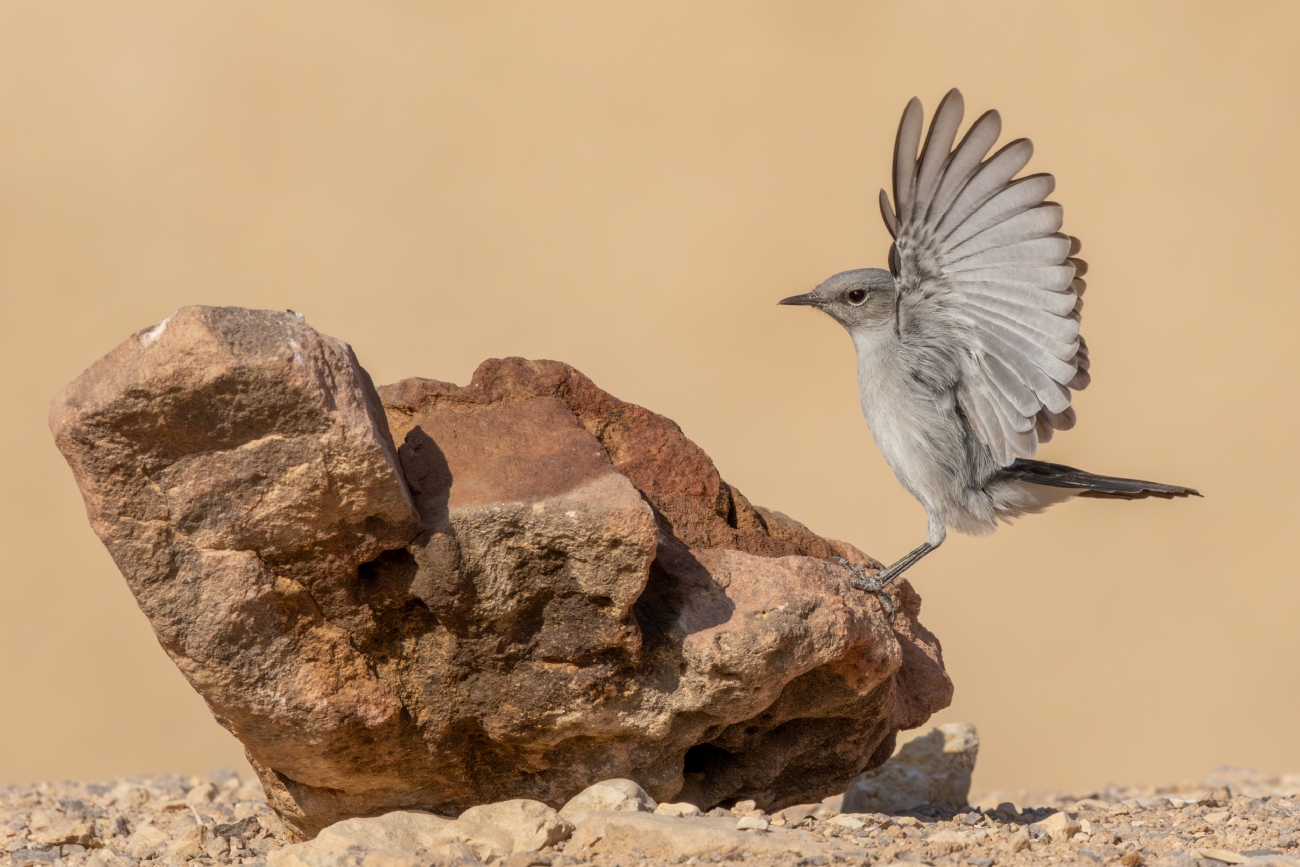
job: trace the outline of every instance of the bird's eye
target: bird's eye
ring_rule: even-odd
[[[859,288],[850,291],[847,295],[847,299],[850,304],[856,306],[861,305],[865,300],[867,294],[866,290]]]

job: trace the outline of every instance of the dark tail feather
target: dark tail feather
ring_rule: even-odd
[[[1125,499],[1138,499],[1150,497],[1170,499],[1175,497],[1202,496],[1197,490],[1189,488],[1138,480],[1101,476],[1063,465],[1019,458],[1003,470],[1002,477],[1048,486],[1079,489],[1083,491],[1079,496],[1086,497]]]

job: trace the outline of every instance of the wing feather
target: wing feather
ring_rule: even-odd
[[[1075,312],[1080,302],[1078,298],[1071,293],[1061,293],[1046,291],[1022,283],[985,281],[977,282],[958,280],[959,290],[970,296],[972,300],[983,297],[998,299],[1021,307],[1049,312],[1062,317]]]
[[[880,198],[881,214],[896,243],[891,249],[891,269],[898,284],[900,337],[933,351],[950,351],[958,372],[958,401],[975,435],[1003,467],[1019,457],[1031,458],[1039,444],[1075,424],[1071,393],[1089,384],[1087,347],[1079,332],[1086,262],[1076,257],[1082,247],[1078,239],[1062,233],[1063,207],[1046,199],[1055,189],[1055,179],[1045,172],[1018,178],[1034,150],[1028,139],[1016,139],[990,155],[1001,132],[1001,118],[995,110],[984,113],[973,123],[954,148],[965,104],[955,89],[943,98],[922,144],[923,113],[918,99],[908,103],[896,135],[893,172],[894,208],[883,189]]]
[[[968,419],[975,422],[974,426],[977,436],[986,443],[994,443],[994,456],[1001,464],[1012,459],[1013,452],[999,420],[997,411],[988,396],[981,392],[968,392],[962,395],[960,402],[966,411]]]
[[[1024,383],[1020,377],[995,356],[988,354],[983,358],[984,366],[989,375],[989,379],[1007,398],[1022,416],[1031,417],[1040,409],[1041,403],[1032,390]]]
[[[952,247],[948,255],[955,261],[986,250],[1011,245],[1023,241],[1040,239],[1057,233],[1063,221],[1063,207],[1054,203],[1043,203],[993,223],[967,240]]]
[[[1067,362],[1060,357],[1067,353],[1072,357],[1078,346],[1064,344],[1032,330],[994,312],[984,312],[979,316],[981,329],[1019,352],[1039,370],[1057,382],[1063,384],[1068,383],[1077,371],[1076,365]]]
[[[1004,187],[1028,162],[1032,155],[1032,142],[1022,138],[1009,143],[979,168],[963,188],[938,224],[938,235],[944,236],[968,217],[994,194]]]
[[[1077,419],[1076,412],[1072,406],[1060,413],[1053,413],[1044,409],[1044,413],[1048,418],[1052,427],[1057,430],[1070,430],[1075,426]]]
[[[946,212],[954,199],[977,169],[1002,132],[1000,116],[995,110],[990,110],[975,121],[953,153],[931,204],[930,215],[941,215]]]
[[[999,450],[996,455],[1000,461],[1012,461],[1024,451],[1033,452],[1037,441],[1034,432],[1034,420],[1024,420],[1000,392],[995,389],[972,387],[964,392],[960,400],[963,406],[968,408],[968,416],[972,414],[978,418],[985,432],[998,446]]]
[[[1044,407],[1060,412],[1070,405],[1070,396],[1069,389],[1052,379],[1039,367],[1022,354],[1013,344],[995,340],[981,341],[981,347],[988,353],[996,357],[1019,375],[1027,386],[1031,388],[1037,398]]]
[[[1004,412],[994,400],[994,407],[998,410],[997,415],[1005,445],[1004,458],[1012,460],[1016,457],[1027,457],[1036,451],[1037,439],[1034,430],[1034,420],[1024,420],[1009,405]],[[1016,425],[1024,426],[1022,430]]]
[[[1032,418],[1026,418],[1000,389],[995,387],[984,390],[996,411],[999,422],[1005,433],[1012,434],[1025,434],[1035,426]]]
[[[914,97],[907,105],[896,136],[894,159],[894,199],[900,224],[906,224],[911,215],[917,154],[923,123],[923,111],[919,99]]]
[[[1030,339],[1044,338],[1053,345],[1049,347],[1058,358],[1073,359],[1078,349],[1079,323],[1067,317],[1058,316],[1047,311],[1030,308],[990,296],[972,295],[968,300],[972,312],[979,311],[977,317],[983,319],[995,317],[1005,320],[1005,324]]]
[[[945,239],[948,245],[957,246],[978,233],[998,223],[1042,203],[1053,190],[1055,185],[1054,177],[1049,174],[1036,174],[1014,181],[1000,192],[991,197],[977,213],[955,228]]]
[[[880,189],[879,201],[882,217],[892,238],[897,238],[899,229],[897,219],[889,200],[888,195],[884,189]]]
[[[992,282],[1003,284],[1017,284],[1062,293],[1071,291],[1074,270],[1070,265],[1053,265],[1034,268],[1016,268],[972,269],[952,276],[958,281],[975,283]]]
[[[946,94],[936,112],[925,141],[917,174],[914,213],[923,215],[927,213],[940,176],[940,172],[950,155],[964,112],[964,101],[959,91],[953,89]]]
[[[1032,267],[1044,264],[1058,264],[1065,259],[1064,253],[1068,246],[1068,240],[1058,236],[1050,236],[1010,244],[1006,246],[991,248],[952,262],[946,268],[950,271],[963,271],[991,267]]]
[[[1055,430],[1051,424],[1050,420],[1045,409],[1035,417],[1035,432],[1040,443],[1044,443],[1049,442],[1052,438]]]

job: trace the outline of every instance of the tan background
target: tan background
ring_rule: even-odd
[[[1038,149],[1030,170],[1054,171],[1068,223],[1092,264],[1085,326],[1095,385],[1078,399],[1080,425],[1040,454],[1095,470],[1200,486],[1208,498],[1198,502],[1074,502],[983,539],[955,538],[910,574],[925,599],[924,621],[940,635],[958,694],[941,720],[972,720],[984,735],[977,786],[1069,787],[1196,778],[1221,762],[1300,771],[1300,588],[1291,538],[1299,516],[1296,241],[1300,233],[1300,7],[1292,3],[487,3],[313,3],[0,4],[0,563],[0,782],[207,769],[241,755],[165,657],[86,520],[79,497],[44,425],[48,399],[104,351],[183,304],[298,308],[317,329],[349,340],[379,383],[414,374],[465,382],[481,358],[511,354],[569,360],[611,392],[674,417],[749,497],[890,560],[923,539],[924,513],[895,483],[860,420],[850,340],[828,318],[774,304],[840,269],[883,264],[887,238],[876,211],[899,111],[914,93],[931,109],[948,86],[962,86],[971,113],[1000,108],[1007,136],[1031,135]]]

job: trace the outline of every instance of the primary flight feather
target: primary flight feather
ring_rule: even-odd
[[[1063,207],[1047,199],[1056,184],[1049,173],[1016,177],[1033,156],[1029,139],[1016,139],[989,156],[1002,130],[997,111],[983,113],[957,142],[965,107],[961,93],[954,88],[940,102],[922,146],[923,110],[916,97],[907,104],[896,137],[892,176],[893,200],[881,189],[881,214],[894,241],[888,254],[889,270],[863,269],[836,274],[809,293],[784,299],[781,304],[815,306],[842,323],[856,347],[862,407],[872,435],[900,482],[927,510],[929,528],[925,544],[870,578],[855,566],[854,586],[876,592],[943,542],[948,527],[969,534],[989,534],[998,523],[1079,495],[1130,499],[1200,495],[1190,488],[1102,476],[1032,459],[1039,444],[1076,423],[1071,394],[1089,385],[1089,357],[1079,328],[1086,269],[1078,239],[1062,233]]]

